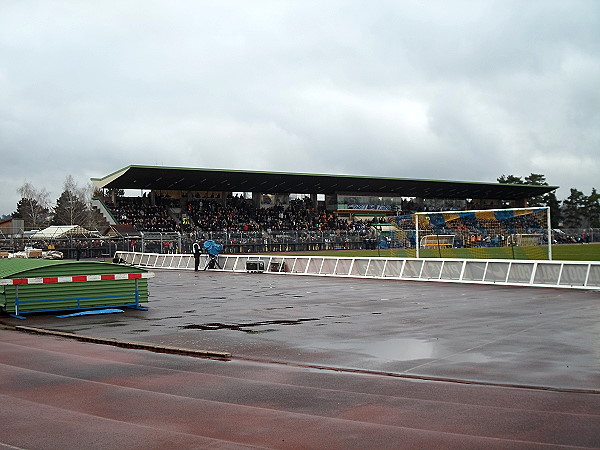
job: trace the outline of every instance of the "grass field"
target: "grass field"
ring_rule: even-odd
[[[548,259],[543,247],[504,247],[502,248],[480,248],[476,249],[454,248],[437,250],[427,249],[420,250],[420,256],[426,258],[452,258],[467,259],[474,258],[497,259]],[[574,244],[572,245],[556,245],[552,247],[553,260],[578,261],[600,261],[600,244]],[[362,257],[415,257],[415,250],[391,249],[382,249],[380,250],[337,250],[291,253],[284,253],[289,256],[293,254],[302,255]]]

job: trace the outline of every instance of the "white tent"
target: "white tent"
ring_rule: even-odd
[[[96,231],[90,231],[78,225],[69,225],[65,226],[51,226],[37,232],[31,236],[31,239],[62,239],[72,237],[100,237],[100,234]]]

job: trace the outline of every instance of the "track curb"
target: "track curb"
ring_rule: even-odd
[[[177,347],[120,340],[109,338],[101,338],[38,328],[26,326],[16,326],[13,328],[17,331],[36,334],[49,335],[80,341],[113,346],[131,349],[145,350],[154,352],[204,358],[227,360],[231,359],[233,354],[226,352],[190,349]]]

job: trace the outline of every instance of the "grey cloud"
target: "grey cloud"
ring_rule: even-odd
[[[333,2],[154,2],[141,8],[139,2],[113,1],[98,3],[24,1],[0,5],[0,143],[6,176],[1,182],[0,213],[12,212],[18,200],[16,190],[26,180],[44,185],[57,199],[66,175],[72,174],[81,184],[130,164],[149,164],[485,181],[493,181],[501,174],[544,173],[551,184],[562,185],[565,198],[571,186],[588,192],[600,179],[598,115],[600,110],[599,3],[590,1],[414,2],[383,1],[372,4],[357,1]]]

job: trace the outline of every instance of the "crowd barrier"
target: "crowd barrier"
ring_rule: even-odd
[[[448,259],[425,259],[403,258],[264,255],[228,255],[219,255],[220,270],[232,272],[248,272],[248,263],[262,262],[261,266],[267,273],[302,275],[424,281],[519,286],[548,287],[580,289],[600,289],[600,262],[558,261]],[[117,252],[116,256],[132,265],[147,268],[194,270],[194,257],[190,254],[167,254],[124,252]],[[201,255],[200,268],[206,267],[207,255]]]

